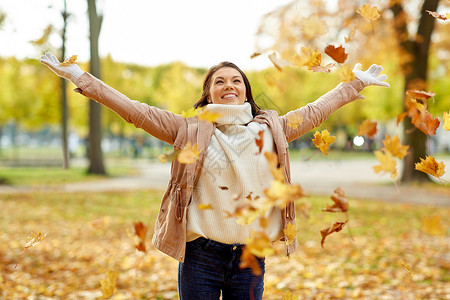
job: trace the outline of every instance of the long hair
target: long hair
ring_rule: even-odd
[[[247,77],[243,71],[233,63],[225,61],[221,63],[210,68],[207,73],[203,85],[203,91],[200,99],[194,105],[195,110],[200,107],[206,106],[208,103],[208,98],[210,94],[210,90],[212,78],[213,74],[218,70],[224,67],[230,67],[235,69],[242,75],[243,79],[246,89],[246,95],[247,101],[251,107],[253,118],[257,115],[260,109],[260,108],[255,102],[252,93],[250,83]]]

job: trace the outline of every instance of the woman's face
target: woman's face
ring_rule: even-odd
[[[210,89],[209,102],[212,102],[214,104],[224,104],[241,105],[245,103],[246,97],[246,89],[243,78],[239,71],[231,67],[223,67],[216,71],[212,76],[212,80]]]

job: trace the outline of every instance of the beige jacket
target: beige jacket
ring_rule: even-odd
[[[198,144],[200,152],[199,158],[195,164],[181,164],[176,160],[172,161],[170,182],[162,200],[152,241],[156,248],[179,261],[184,262],[186,242],[186,217],[192,194],[193,188],[198,180],[206,154],[206,151],[215,128],[215,124],[198,120],[197,117],[184,118],[179,115],[128,98],[88,73],[85,73],[74,82],[78,87],[76,91],[108,107],[120,115],[123,119],[159,139],[173,145],[175,149],[182,149],[187,142]],[[364,88],[364,84],[358,79],[349,83],[342,83],[316,101],[296,110],[290,112],[283,116],[279,116],[276,111],[260,111],[253,121],[268,125],[272,132],[279,163],[284,169],[284,174],[287,182],[290,182],[290,168],[288,150],[288,143],[321,124],[329,115],[340,107],[359,98],[359,92]],[[289,223],[295,224],[295,210],[294,203],[290,203],[282,212],[283,229]],[[303,121],[295,130],[288,126],[287,116],[296,113],[303,117]],[[294,252],[298,244],[297,240],[285,246],[287,255]],[[285,235],[284,240],[288,241]]]

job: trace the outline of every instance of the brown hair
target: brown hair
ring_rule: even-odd
[[[205,106],[208,104],[208,99],[210,91],[211,83],[213,74],[220,69],[224,67],[230,67],[235,69],[242,75],[245,87],[246,87],[246,94],[247,102],[251,105],[252,114],[254,117],[259,113],[260,108],[255,102],[253,98],[250,83],[247,77],[241,69],[234,64],[226,61],[221,63],[210,68],[207,73],[203,85],[203,90],[202,95],[199,101],[194,104],[194,108],[198,109],[197,108]]]

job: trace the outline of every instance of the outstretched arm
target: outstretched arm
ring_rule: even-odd
[[[72,81],[78,87],[77,91],[83,95],[104,105],[118,114],[126,121],[133,124],[138,128],[141,128],[155,137],[168,143],[173,144],[181,126],[185,126],[186,122],[184,118],[171,112],[160,109],[138,101],[132,100],[88,73],[82,71],[77,64],[61,65],[57,58],[49,52],[41,57],[40,62],[46,65],[59,76]]]
[[[285,131],[288,142],[290,142],[312,129],[319,126],[323,122],[335,111],[344,105],[352,102],[358,99],[365,99],[359,93],[364,87],[372,85],[387,87],[390,85],[385,81],[388,77],[385,75],[380,75],[383,69],[382,67],[374,64],[366,71],[360,71],[361,64],[356,64],[353,70],[353,74],[358,78],[348,83],[341,83],[335,88],[319,98],[315,101],[299,109],[288,112],[286,115],[280,117]],[[296,115],[303,118],[303,122],[295,129],[288,126],[288,118],[292,117]]]

